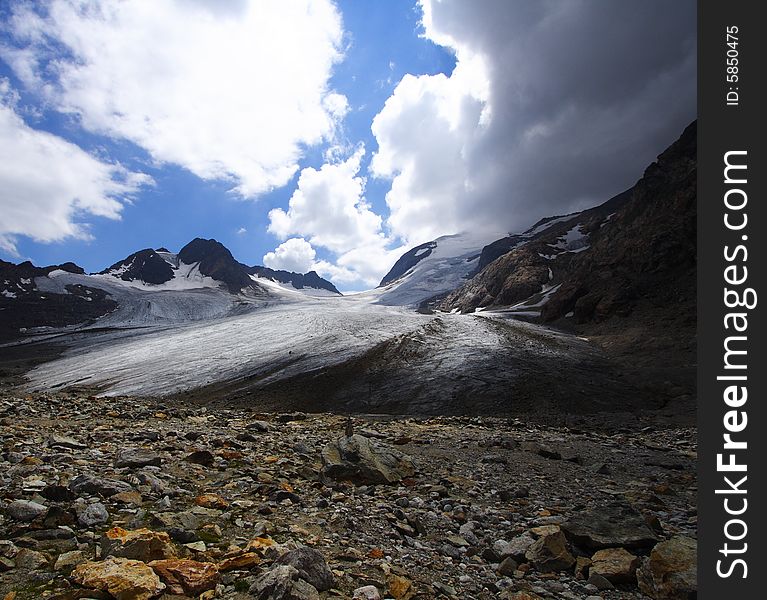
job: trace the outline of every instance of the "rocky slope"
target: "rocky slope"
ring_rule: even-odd
[[[269,279],[276,282],[289,285],[296,289],[306,289],[325,290],[337,295],[341,295],[337,288],[329,281],[321,277],[313,270],[303,274],[282,270],[276,270],[263,266],[253,266],[251,267],[245,267],[248,273],[255,276]]]
[[[672,146],[660,155],[634,187],[596,208],[540,224],[535,235],[512,236],[485,248],[480,263],[490,261],[480,272],[437,305],[443,310],[502,309],[588,336],[612,352],[641,365],[669,366],[664,376],[679,376],[679,368],[687,370],[685,386],[694,387],[696,307],[696,123],[692,123]]]
[[[314,600],[321,598],[486,600],[695,598],[696,543],[695,430],[662,424],[646,414],[616,423],[593,416],[555,428],[499,418],[387,418],[292,414],[263,415],[247,409],[208,410],[183,404],[131,398],[98,399],[81,392],[23,395],[8,387],[0,393],[0,596],[9,600],[99,598],[196,598]]]

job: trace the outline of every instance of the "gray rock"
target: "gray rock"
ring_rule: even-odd
[[[278,565],[258,578],[251,586],[247,592],[257,600],[319,600],[320,596],[316,588],[300,578],[298,570],[289,565]]]
[[[56,448],[84,449],[88,447],[87,445],[80,442],[71,437],[55,434],[51,434],[48,439],[47,444],[49,447]]]
[[[75,493],[79,495],[87,494],[100,495],[107,497],[123,492],[128,492],[133,491],[132,486],[125,482],[117,480],[113,480],[88,474],[84,474],[73,479],[69,484],[69,488]]]
[[[17,568],[26,571],[35,571],[48,566],[48,558],[42,553],[37,551],[24,548],[19,551],[14,560]]]
[[[288,552],[280,557],[275,564],[284,565],[289,565],[296,569],[299,573],[300,578],[306,581],[319,591],[325,591],[333,587],[334,582],[334,578],[322,554],[317,550],[304,546]]]
[[[381,600],[381,596],[379,591],[376,587],[372,585],[361,587],[354,590],[353,593],[352,600]]]
[[[8,516],[18,521],[26,522],[30,522],[43,515],[48,511],[47,507],[39,503],[27,500],[15,500],[6,508]]]
[[[323,467],[322,472],[323,477],[334,480],[349,481],[358,485],[375,484],[392,484],[414,475],[415,471],[411,458],[381,442],[356,434],[349,437],[341,437],[327,445],[322,452]]]
[[[109,514],[105,506],[99,502],[87,505],[77,510],[78,522],[82,527],[90,527],[105,523],[109,520]]]
[[[639,548],[652,546],[659,540],[646,524],[643,516],[631,507],[625,504],[617,502],[600,507],[597,509],[578,513],[561,525],[562,530],[576,545],[594,550],[612,547]]]
[[[131,448],[125,448],[118,451],[116,459],[115,466],[119,468],[125,467],[134,468],[138,468],[146,466],[160,466],[162,462],[162,458],[157,454],[147,450]]]
[[[257,420],[250,423],[246,426],[246,429],[252,432],[264,433],[269,431],[270,429],[268,422],[259,420]]]

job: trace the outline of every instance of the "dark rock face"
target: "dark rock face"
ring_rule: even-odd
[[[20,330],[46,326],[59,327],[73,325],[93,320],[110,312],[117,308],[117,303],[103,290],[82,285],[67,285],[68,294],[58,294],[40,291],[35,284],[35,278],[48,276],[53,270],[61,270],[76,274],[84,274],[84,269],[70,262],[44,267],[37,267],[28,261],[16,264],[0,260],[0,340],[12,339],[20,336]]]
[[[387,274],[382,279],[378,287],[382,287],[391,283],[404,276],[407,272],[418,264],[422,260],[430,255],[433,249],[437,246],[436,242],[431,241],[420,245],[413,248],[401,256]]]
[[[278,559],[277,564],[293,566],[299,573],[299,577],[313,586],[319,591],[325,591],[331,589],[334,583],[334,578],[322,554],[315,549],[304,546],[288,552]]]
[[[111,274],[125,281],[141,281],[151,284],[162,284],[172,279],[174,275],[172,266],[150,248],[141,250],[114,264],[102,272],[102,274]]]
[[[243,265],[236,261],[229,250],[219,242],[213,239],[194,238],[194,240],[182,248],[178,255],[180,261],[187,264],[199,263],[199,272],[204,275],[220,281],[226,284],[230,292],[235,293],[241,292],[242,288],[251,286],[253,283]]]
[[[332,282],[320,277],[315,271],[310,271],[305,274],[301,274],[283,270],[276,270],[262,266],[245,267],[249,274],[270,279],[281,283],[290,284],[297,289],[311,288],[318,289],[324,289],[340,295],[340,293]]]

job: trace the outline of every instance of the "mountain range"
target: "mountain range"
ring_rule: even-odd
[[[196,238],[175,254],[164,248],[139,250],[101,272],[89,275],[72,263],[44,267],[0,261],[0,337],[32,341],[54,337],[70,348],[66,358],[36,370],[31,379],[39,386],[67,384],[102,361],[104,372],[117,367],[112,345],[124,363],[135,329],[142,328],[140,343],[166,353],[169,336],[178,336],[179,361],[184,362],[182,340],[202,334],[220,342],[213,366],[190,373],[169,370],[159,395],[210,386],[231,397],[259,390],[265,403],[279,381],[280,402],[310,403],[305,387],[322,390],[325,398],[360,410],[359,399],[383,412],[402,409],[402,394],[426,413],[481,400],[472,410],[496,410],[513,396],[518,405],[548,390],[555,403],[560,375],[549,363],[555,354],[583,375],[583,403],[595,394],[645,397],[666,403],[674,399],[690,400],[694,391],[696,235],[696,125],[692,123],[631,188],[586,211],[544,218],[520,234],[462,233],[419,244],[401,256],[375,289],[343,298],[333,284],[313,272],[301,274],[242,264],[218,241]],[[130,387],[119,384],[120,377],[88,375],[92,383],[109,387],[108,393],[152,393],[140,380],[137,362]],[[534,345],[533,359],[522,350]],[[594,370],[607,369],[595,379]],[[239,355],[230,353],[237,342]]]

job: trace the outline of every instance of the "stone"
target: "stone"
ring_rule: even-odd
[[[509,592],[508,600],[543,600],[542,597],[535,593],[528,591],[518,591],[516,592]]]
[[[109,513],[103,503],[98,502],[96,503],[86,505],[82,508],[78,507],[77,514],[78,523],[84,527],[90,527],[105,523],[109,520]]]
[[[225,559],[218,565],[219,571],[224,572],[234,570],[249,570],[259,565],[262,560],[256,552],[245,552],[236,556]]]
[[[540,571],[545,572],[555,572],[570,569],[575,563],[575,559],[572,554],[568,551],[564,534],[560,531],[541,537],[530,546],[524,556]]]
[[[591,572],[587,581],[588,584],[595,587],[598,590],[606,590],[614,588],[613,584],[603,576],[597,573],[589,571]]]
[[[253,421],[246,425],[246,429],[252,432],[265,433],[269,431],[270,427],[268,422],[260,420],[255,420],[257,421]]]
[[[413,582],[409,579],[403,576],[397,575],[392,573],[387,577],[386,582],[389,595],[396,600],[406,600],[412,597],[415,593]]]
[[[226,509],[230,504],[222,497],[216,494],[203,494],[198,496],[194,500],[194,504],[205,508],[218,509]]]
[[[410,457],[379,441],[356,434],[348,437],[341,437],[330,443],[322,450],[323,467],[321,473],[324,478],[332,480],[349,481],[357,485],[396,483],[415,474],[415,469]]]
[[[16,500],[7,505],[6,512],[8,516],[15,520],[25,522],[30,522],[41,516],[45,515],[48,509],[47,507],[39,503],[27,500]]]
[[[590,573],[595,573],[600,575],[612,583],[630,583],[636,581],[636,572],[639,565],[639,558],[623,548],[608,548],[596,552],[592,557],[592,564],[590,567]]]
[[[186,559],[166,559],[149,562],[149,565],[166,585],[168,593],[177,594],[198,595],[205,591],[215,588],[220,579],[218,568],[215,564],[202,562]]]
[[[248,590],[249,594],[258,600],[319,600],[319,593],[312,585],[300,578],[298,570],[289,565],[278,565],[259,577]]]
[[[576,558],[576,562],[574,572],[575,576],[577,580],[583,580],[587,578],[589,569],[592,563],[591,559],[586,557],[580,556]]]
[[[199,450],[193,452],[186,456],[184,460],[194,464],[198,464],[204,466],[212,466],[215,461],[215,457],[210,451],[206,450]]]
[[[26,571],[36,571],[48,566],[48,558],[43,553],[23,547],[14,558],[16,568]]]
[[[514,537],[502,547],[501,558],[511,556],[519,561],[524,559],[526,553],[530,547],[536,540],[528,531],[524,533]]]
[[[697,593],[697,543],[694,539],[683,536],[676,536],[655,546],[648,557],[637,572],[639,590],[657,600],[687,600],[694,597]]]
[[[289,565],[296,569],[299,573],[300,578],[306,581],[319,591],[325,591],[333,587],[334,582],[334,578],[327,564],[323,555],[315,549],[304,546],[288,552],[281,556],[276,562],[276,564],[283,565]]]
[[[126,448],[118,450],[115,465],[118,468],[128,467],[129,468],[138,468],[146,466],[160,466],[162,462],[162,458],[157,454],[148,450],[132,448]]]
[[[621,547],[635,549],[653,546],[658,540],[654,533],[647,526],[642,515],[628,505],[616,502],[596,509],[577,513],[567,521],[561,524],[561,528],[572,542],[580,547],[595,550],[612,547]]]
[[[511,577],[518,568],[518,564],[514,558],[509,556],[504,559],[500,563],[497,570],[499,574],[506,576]]]
[[[109,479],[87,474],[83,474],[72,479],[69,484],[69,489],[78,495],[88,494],[109,497],[122,492],[127,492],[134,491],[131,485],[122,481]]]
[[[54,571],[63,571],[71,568],[79,564],[87,561],[88,559],[84,551],[77,550],[67,552],[63,553],[58,556],[54,564]]]
[[[71,437],[55,434],[51,434],[46,442],[48,446],[54,448],[84,449],[88,447],[87,445],[80,442]]]
[[[73,570],[71,576],[72,581],[84,587],[107,592],[117,600],[148,600],[158,595],[164,590],[165,586],[151,568],[142,562],[123,558],[108,557],[103,562],[87,562],[77,565]]]
[[[381,596],[377,588],[372,585],[368,585],[355,589],[353,592],[352,600],[381,600]]]
[[[176,551],[167,533],[163,532],[157,532],[144,528],[129,531],[118,527],[106,531],[102,538],[102,552],[105,557],[109,555],[117,557],[146,561],[175,558]]]

